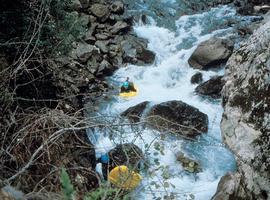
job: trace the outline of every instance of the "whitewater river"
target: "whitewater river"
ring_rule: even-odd
[[[132,142],[141,148],[145,154],[148,165],[141,173],[143,177],[142,183],[133,194],[134,199],[163,199],[167,198],[174,199],[188,199],[209,200],[215,192],[220,179],[227,171],[234,171],[236,167],[234,158],[230,151],[225,148],[221,138],[220,127],[220,122],[223,110],[221,104],[221,100],[213,100],[201,97],[194,93],[194,90],[197,85],[191,85],[190,80],[191,76],[197,72],[202,72],[204,81],[208,80],[211,76],[224,74],[224,69],[212,71],[203,71],[192,69],[188,64],[187,60],[200,42],[204,41],[214,36],[226,38],[232,37],[235,33],[234,29],[228,25],[232,19],[238,23],[248,23],[249,18],[244,18],[237,16],[234,10],[226,6],[214,8],[207,12],[193,15],[185,15],[174,21],[174,28],[169,28],[156,23],[157,20],[153,17],[148,20],[151,23],[144,25],[141,23],[137,23],[134,28],[138,36],[148,39],[149,43],[149,49],[156,53],[156,59],[154,64],[150,66],[139,66],[129,65],[118,70],[108,81],[117,88],[127,76],[136,84],[139,89],[138,96],[128,99],[121,98],[117,95],[110,97],[109,101],[99,107],[98,115],[116,116],[130,107],[138,104],[144,101],[150,101],[152,105],[171,100],[180,100],[199,109],[202,112],[207,114],[209,119],[209,129],[208,133],[196,138],[196,141],[189,141],[169,135],[162,137],[159,133],[149,129],[135,129],[129,126],[122,127],[120,131],[116,131],[110,140],[109,135],[106,131],[95,130],[95,142],[92,136],[89,137],[95,145],[97,156],[108,151],[120,143]],[[176,159],[176,154],[183,151],[185,155],[197,161],[201,164],[202,169],[201,173],[193,174],[184,171],[181,165]],[[155,143],[160,145],[162,151],[157,149]]]

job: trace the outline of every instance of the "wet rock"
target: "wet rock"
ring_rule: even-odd
[[[89,59],[92,54],[98,52],[98,49],[94,46],[89,44],[83,43],[79,43],[77,49],[75,50],[77,58],[80,60],[78,61],[85,62]]]
[[[143,48],[139,48],[138,50],[137,48],[137,57],[136,57],[138,60],[139,62],[137,63],[141,65],[145,64],[149,64],[149,65],[153,63],[155,59],[155,53],[154,53],[151,51],[147,49]]]
[[[134,20],[134,16],[127,12],[126,12],[122,15],[121,16],[123,21],[130,25],[131,27],[133,24]]]
[[[125,22],[121,21],[117,21],[119,22],[115,22],[117,23],[112,27],[111,32],[112,34],[116,34],[120,32],[126,32],[130,30],[130,26]]]
[[[203,77],[202,73],[198,72],[194,74],[191,78],[191,83],[194,84],[198,84],[202,82],[203,81]]]
[[[195,90],[198,94],[203,95],[209,96],[213,98],[220,98],[221,96],[221,92],[223,87],[225,83],[224,79],[223,81],[223,76],[216,76],[214,77],[213,77],[209,80],[203,83],[198,86],[197,86]]]
[[[90,7],[89,11],[90,10],[92,14],[98,18],[101,22],[105,22],[108,18],[110,14],[110,11],[107,5],[99,4],[94,4]]]
[[[243,27],[239,27],[237,30],[238,34],[242,36],[248,35],[252,34],[253,31],[248,27],[244,26]]]
[[[110,7],[110,9],[113,13],[122,14],[124,13],[124,4],[120,1],[115,1],[115,3],[114,1]]]
[[[143,24],[147,24],[147,17],[144,13],[141,17],[141,22],[142,20]]]
[[[268,5],[254,6],[254,9],[255,13],[261,13],[265,14],[266,13],[269,11],[270,11],[270,4]],[[269,1],[268,3],[270,3]]]
[[[122,111],[121,116],[124,116],[128,118],[131,122],[139,122],[145,109],[149,104],[151,102],[147,101],[145,101],[141,103],[129,108],[123,112]]]
[[[111,59],[111,63],[114,65],[112,66],[119,67],[123,65],[123,60],[121,56],[116,56]]]
[[[125,165],[129,167],[134,170],[139,170],[139,165],[142,160],[143,160],[144,156],[142,151],[139,147],[134,144],[130,143],[125,143],[127,144],[118,145],[108,153],[110,158],[110,170],[117,166],[121,165]]]
[[[217,192],[215,194],[211,199],[212,200],[226,200],[235,199],[239,199],[239,197],[236,193],[236,191],[241,191],[240,182],[240,178],[241,178],[239,173],[232,173],[230,172],[221,178],[217,188]],[[248,198],[251,199],[253,198]],[[244,190],[243,191],[244,193]]]
[[[177,134],[184,137],[194,137],[202,133],[206,133],[208,130],[208,119],[207,115],[201,112],[196,108],[189,105],[181,101],[167,101],[169,102],[164,102],[153,106],[150,111],[147,115],[148,119],[148,124],[153,128],[163,132],[169,132]]]
[[[177,156],[177,161],[179,161],[183,167],[184,169],[185,170],[191,173],[197,173],[201,171],[201,169],[200,164],[196,161],[185,156],[184,153],[180,152],[178,152],[176,158]]]
[[[137,56],[136,48],[134,48],[134,47],[130,41],[126,40],[122,42],[121,43],[121,47],[123,54],[123,58],[125,62],[127,62],[135,64],[136,62],[136,54]]]
[[[115,69],[107,60],[103,60],[100,64],[96,73],[95,72],[96,76],[101,77],[112,75],[115,70]]]
[[[135,64],[145,65],[146,64],[151,64],[154,62],[155,58],[155,54],[151,51],[147,50],[147,41],[143,40],[140,39],[134,36],[128,36],[130,37],[126,37],[122,42],[121,40],[121,50],[123,53],[123,58],[124,62]]]
[[[226,62],[232,53],[233,49],[233,45],[231,41],[223,39],[217,38],[212,38],[208,40],[201,43],[196,49],[191,56],[188,61],[188,62],[192,68],[206,70],[210,68],[218,67],[222,64],[226,63]]]

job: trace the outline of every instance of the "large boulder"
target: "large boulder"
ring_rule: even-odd
[[[125,37],[123,41],[121,41],[120,46],[121,46],[121,50],[123,54],[123,58],[124,62],[135,64],[142,65],[152,64],[153,63],[155,59],[155,55],[152,51],[148,50],[147,49],[147,41],[136,37],[134,36],[127,36],[129,37]]]
[[[181,101],[167,101],[169,102],[164,102],[153,106],[147,115],[148,120],[148,124],[153,128],[163,132],[170,132],[178,134],[184,137],[194,137],[202,133],[206,133],[208,130],[208,116],[200,111],[196,108],[189,105]]]
[[[138,50],[137,48],[137,56],[138,64],[152,64],[154,62],[155,58],[155,54],[151,51],[147,49],[143,48],[139,48]]]
[[[236,155],[237,167],[236,177],[229,179],[227,184],[223,184],[223,188],[218,188],[217,194],[223,195],[222,199],[258,199],[265,200],[270,198],[270,159],[269,161],[270,150],[270,75],[269,71],[270,67],[270,36],[269,32],[270,26],[270,16],[265,16],[265,20],[257,30],[245,41],[241,44],[240,48],[235,51],[228,61],[225,69],[225,78],[226,82],[222,92],[224,111],[221,123],[221,131],[224,142],[229,149]],[[235,187],[230,187],[233,183]],[[227,195],[226,191],[231,191]],[[230,198],[230,194],[233,194],[232,198]],[[214,198],[215,200],[222,198]]]
[[[135,144],[129,143],[125,143],[127,144],[118,145],[107,154],[109,154],[110,162],[109,161],[110,170],[117,166],[121,165],[125,165],[129,167],[134,170],[138,170],[140,166],[140,163],[144,158],[142,150],[137,146]]]
[[[214,76],[209,80],[201,84],[195,88],[196,93],[201,94],[199,95],[204,95],[209,96],[213,98],[220,98],[221,96],[221,92],[223,87],[225,83],[224,79],[223,81],[223,76]]]
[[[123,112],[122,111],[121,116],[125,116],[126,117],[132,122],[139,122],[142,115],[145,109],[149,104],[151,102],[147,101],[145,101],[141,103],[129,108]]]
[[[207,69],[220,66],[222,64],[226,63],[226,62],[232,53],[233,49],[233,45],[231,41],[223,39],[217,38],[212,38],[208,40],[201,43],[196,49],[191,56],[188,61],[188,62],[192,68],[198,69],[207,70]]]

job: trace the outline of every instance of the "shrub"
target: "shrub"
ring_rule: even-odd
[[[62,191],[64,196],[64,200],[73,200],[75,195],[75,191],[73,186],[71,182],[68,174],[65,169],[62,169],[61,172],[61,179]]]

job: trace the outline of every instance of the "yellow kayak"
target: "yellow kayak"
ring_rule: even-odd
[[[138,89],[135,85],[134,87],[136,90],[136,92],[134,91],[127,92],[119,93],[119,96],[124,97],[133,97],[137,95],[138,93]]]
[[[133,171],[129,170],[127,166],[121,165],[123,166],[118,166],[111,170],[108,177],[109,181],[119,188],[125,189],[127,190],[136,188],[138,186],[142,179],[141,175]]]

